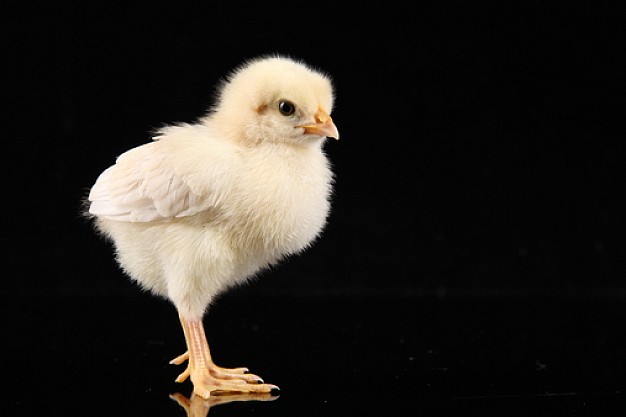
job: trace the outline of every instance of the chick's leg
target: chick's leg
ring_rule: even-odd
[[[226,369],[213,364],[201,319],[187,319],[181,316],[181,321],[188,349],[186,353],[174,359],[169,363],[180,364],[188,359],[188,367],[175,381],[182,382],[190,377],[194,387],[194,393],[204,398],[209,398],[211,392],[218,391],[241,392],[269,392],[273,389],[277,389],[276,385],[265,384],[258,376],[246,373],[247,368]]]
[[[191,343],[195,343],[196,350],[201,349],[202,354],[200,360],[207,364],[207,368],[214,375],[223,379],[243,379],[253,383],[263,382],[257,375],[248,374],[248,368],[237,368],[229,369],[220,367],[214,364],[211,358],[210,352],[204,331],[201,321],[186,320],[181,317],[180,318],[185,337],[186,343],[189,349]],[[169,362],[173,364],[179,365],[190,359],[189,350]],[[186,371],[181,374],[175,381],[182,382],[189,376],[189,366]],[[190,336],[190,326],[194,327],[192,332],[195,336],[193,340]]]

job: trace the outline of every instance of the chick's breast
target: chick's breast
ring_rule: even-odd
[[[319,147],[299,149],[286,149],[266,144],[263,149],[256,149],[246,160],[246,173],[240,185],[240,198],[236,200],[238,207],[233,212],[237,214],[232,218],[234,247],[246,252],[267,256],[273,262],[288,254],[295,253],[307,247],[318,235],[324,226],[329,210],[329,201],[332,177],[326,158]]]

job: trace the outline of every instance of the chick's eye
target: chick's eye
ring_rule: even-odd
[[[285,100],[281,100],[278,105],[279,110],[281,114],[285,116],[289,116],[295,113],[295,106],[292,102]]]

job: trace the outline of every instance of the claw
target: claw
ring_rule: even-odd
[[[271,384],[263,384],[270,388],[270,391],[280,391],[280,388],[278,386]]]

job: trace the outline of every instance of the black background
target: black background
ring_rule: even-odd
[[[7,106],[4,140],[6,206],[3,263],[8,275],[21,278],[1,280],[3,291],[50,294],[134,291],[114,266],[110,250],[80,217],[80,201],[100,173],[123,151],[150,140],[151,131],[169,122],[192,122],[210,106],[218,79],[247,59],[276,52],[296,57],[332,75],[338,96],[334,116],[342,138],[325,146],[337,176],[333,208],[327,229],[315,247],[262,278],[257,290],[315,293],[468,294],[620,293],[625,286],[624,199],[624,91],[622,21],[612,3],[591,3],[576,8],[561,2],[443,2],[359,4],[293,3],[254,4],[230,2],[190,6],[143,5],[127,2],[25,6],[9,5],[5,18]]]
[[[483,415],[605,415],[626,410],[624,352],[626,348],[625,137],[624,17],[615,2],[460,1],[406,2],[207,2],[171,5],[124,2],[5,2],[2,14],[3,133],[0,146],[3,163],[3,232],[0,312],[3,339],[0,372],[8,386],[0,392],[0,414],[41,415],[58,411],[65,415],[184,415],[168,395],[179,390],[189,396],[191,385],[171,382],[181,370],[165,364],[185,349],[174,308],[139,291],[116,266],[110,247],[81,215],[81,202],[98,175],[125,151],[150,140],[151,132],[169,122],[193,122],[210,107],[218,80],[247,59],[276,52],[300,59],[332,75],[337,95],[334,117],[342,138],[324,145],[336,173],[333,207],[325,233],[311,249],[264,273],[252,284],[223,296],[211,309],[205,323],[213,351],[221,366],[247,366],[284,390],[273,404],[243,403],[218,408],[217,415]]]

